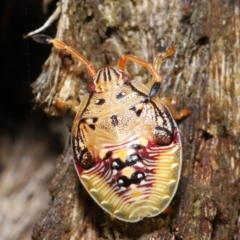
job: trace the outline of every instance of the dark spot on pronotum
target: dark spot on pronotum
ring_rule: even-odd
[[[98,119],[97,117],[93,117],[92,119],[94,124],[95,123],[96,123]]]
[[[135,107],[130,108],[130,110],[134,111],[138,117],[141,115],[143,109],[141,108],[142,109],[138,109],[134,106]]]
[[[120,99],[124,97],[126,95],[124,94],[126,93],[122,92],[116,95],[117,100],[118,99]]]
[[[95,125],[93,124],[89,124],[89,127],[93,130],[95,130]]]
[[[113,126],[117,126],[118,124],[118,120],[116,115],[112,115],[111,118],[111,122]]]
[[[140,109],[136,111],[136,115],[139,117],[141,115],[142,111],[142,109]]]
[[[105,103],[105,99],[98,99],[96,102],[97,105],[101,105]]]

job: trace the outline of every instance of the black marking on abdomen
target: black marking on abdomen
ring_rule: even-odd
[[[132,184],[140,184],[141,181],[145,179],[145,174],[143,172],[139,171],[137,172],[135,172],[131,175],[130,180],[128,177],[124,176],[119,177],[117,180],[117,184],[119,187],[123,187],[127,188],[128,187]]]
[[[136,144],[133,144],[129,147],[135,149],[137,150],[142,149],[146,146],[144,146],[139,144],[134,143]]]
[[[126,188],[130,186],[131,184],[131,180],[129,179],[125,176],[122,176],[117,179],[117,183],[119,187],[125,187]]]
[[[132,184],[138,184],[143,180],[145,179],[145,174],[144,173],[139,171],[140,172],[136,172],[132,174],[131,179],[130,179]]]
[[[111,157],[113,153],[112,151],[108,151],[103,159],[104,160],[105,160]]]
[[[115,170],[119,170],[118,171],[126,167],[126,164],[123,162],[122,162],[120,158],[117,158],[113,160],[111,164],[111,168]]]
[[[114,127],[117,126],[119,122],[118,123],[117,115],[112,115],[111,118],[111,122]]]
[[[137,154],[130,154],[132,155],[128,155],[126,159],[126,165],[129,166],[135,165],[136,163],[142,160],[141,156]]]

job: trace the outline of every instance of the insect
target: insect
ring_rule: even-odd
[[[182,153],[182,147],[178,128],[174,119],[185,117],[190,113],[188,109],[184,109],[178,114],[169,102],[161,99],[157,96],[161,85],[162,77],[158,72],[163,60],[172,55],[175,51],[174,47],[170,47],[166,52],[156,59],[153,64],[149,63],[131,55],[123,55],[119,61],[119,68],[109,66],[101,69],[97,72],[90,62],[78,52],[58,39],[53,39],[44,35],[34,35],[34,40],[43,43],[51,43],[57,48],[65,50],[85,65],[89,74],[93,79],[88,88],[89,92],[82,101],[78,107],[74,121],[71,135],[74,163],[79,178],[85,188],[98,205],[115,218],[128,222],[136,222],[146,217],[152,217],[158,215],[168,206],[176,191],[181,173]],[[131,61],[148,69],[153,78],[145,85],[137,81],[131,80],[124,70],[127,61]]]

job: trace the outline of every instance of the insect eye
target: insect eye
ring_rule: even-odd
[[[91,82],[88,86],[88,91],[91,92],[95,91],[95,86],[94,82]]]

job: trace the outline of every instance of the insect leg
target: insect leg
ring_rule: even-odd
[[[161,102],[162,100],[168,108],[171,114],[175,120],[181,120],[189,116],[191,112],[190,109],[186,108],[183,109],[179,112],[178,113],[172,104],[169,99],[164,97],[165,98],[160,98]]]
[[[154,60],[153,65],[154,69],[157,69],[155,70],[160,71],[160,68],[163,61],[164,60],[168,57],[172,56],[175,52],[175,47],[173,46],[171,46],[166,52],[162,54]]]
[[[56,101],[54,104],[54,105],[60,112],[60,113],[64,114],[67,109],[71,109],[72,111],[76,113],[78,109],[79,105],[79,102],[75,101],[71,101],[67,100],[69,101]]]

